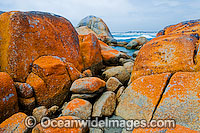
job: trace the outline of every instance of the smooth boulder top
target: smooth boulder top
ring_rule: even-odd
[[[0,38],[1,36],[0,45],[0,61],[1,71],[8,72],[15,81],[25,82],[31,68],[32,63],[38,58],[46,55],[57,56],[61,58],[65,61],[72,63],[80,72],[83,68],[82,57],[80,51],[79,41],[77,32],[69,21],[63,17],[51,13],[39,12],[35,11],[27,12],[11,11],[13,12],[6,12],[0,15]]]
[[[108,27],[102,19],[95,16],[88,16],[86,17],[80,21],[77,27],[77,30],[79,34],[87,34],[92,32],[89,30],[87,30],[90,29],[94,32],[95,32],[95,33],[98,38],[99,39],[109,44],[113,43],[116,44],[117,42],[117,40],[113,38],[113,37]],[[85,28],[87,26],[88,28],[89,29]],[[84,28],[80,28],[83,27],[84,27]]]
[[[156,37],[169,34],[173,34],[182,33],[187,34],[189,32],[198,32],[199,34],[199,29],[200,19],[196,19],[198,20],[194,20],[184,21],[174,25],[170,25],[165,27],[164,29],[159,31],[156,36],[158,36]]]

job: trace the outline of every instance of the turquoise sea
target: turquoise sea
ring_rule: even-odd
[[[131,31],[127,32],[112,32],[113,37],[119,42],[127,42],[129,43],[130,41],[139,37],[146,37],[149,41],[154,38],[156,37],[157,32],[141,31]],[[126,53],[130,56],[132,56],[135,50],[134,49],[130,50],[123,47],[115,46],[111,46],[115,49],[119,51],[125,52]]]

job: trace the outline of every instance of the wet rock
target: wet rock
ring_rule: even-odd
[[[129,49],[140,49],[144,44],[148,42],[147,38],[143,37],[139,37],[139,38],[133,40],[126,45],[126,48]]]
[[[82,93],[86,94],[84,93],[88,94],[86,93],[90,94],[95,92],[99,90],[100,88],[104,88],[106,83],[104,83],[106,82],[96,77],[85,77],[87,78],[82,78],[75,81],[73,83],[70,89],[70,90],[72,93],[76,93],[80,94]]]
[[[23,133],[28,131],[28,127],[25,124],[25,118],[28,116],[24,113],[20,112],[18,113],[17,113],[13,115],[4,121],[0,124],[0,132],[3,133],[15,133],[13,132],[19,133]]]
[[[117,91],[117,90],[121,85],[122,87],[122,84],[118,79],[114,77],[111,77],[107,80],[106,85],[106,89],[109,91],[113,91],[113,92]]]
[[[1,87],[0,92],[0,122],[1,122],[15,113],[18,112],[19,108],[18,105],[18,101],[16,89],[14,83],[12,79],[9,75],[10,74],[8,74],[4,72],[0,72],[0,89]]]
[[[131,74],[132,72],[134,63],[132,62],[128,62],[123,65],[126,70]]]
[[[115,93],[111,91],[106,91],[108,92],[103,93],[103,95],[94,103],[92,115],[94,117],[110,116],[112,115],[115,109],[116,103],[116,98]]]
[[[136,58],[139,52],[139,50],[138,50],[133,53],[133,57]]]
[[[29,84],[25,83],[15,82],[15,85],[18,95],[23,98],[29,98],[33,97],[33,89]]]
[[[89,119],[87,118],[91,116],[92,108],[92,104],[89,102],[85,100],[76,98],[77,99],[74,99],[65,105],[64,109],[62,110],[62,114],[60,115],[65,116],[74,116],[78,117],[82,119]]]
[[[118,66],[107,70],[104,72],[103,73],[103,77],[104,75],[105,79],[109,79],[110,77],[114,77],[118,79],[121,83],[125,84],[127,81],[128,83],[128,81],[130,77],[130,75],[126,69],[122,66]]]
[[[47,116],[48,114],[48,110],[45,106],[42,106],[35,108],[32,113],[32,114],[36,119],[38,123],[40,122],[42,118]]]

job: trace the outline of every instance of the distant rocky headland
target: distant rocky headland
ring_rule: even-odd
[[[137,38],[129,42],[118,42],[113,36],[108,27],[102,19],[95,16],[88,16],[82,19],[75,28],[70,21],[61,16],[50,13],[34,11],[28,12],[13,11],[9,12],[0,12],[0,113],[0,132],[31,132],[35,133],[46,132],[100,133],[107,132],[117,132],[121,133],[131,132],[135,133],[140,132],[200,132],[200,67],[199,63],[200,57],[199,48],[200,20],[187,21],[165,27],[164,29],[157,33],[157,37],[149,41],[144,37]],[[43,117],[48,117],[53,120],[70,120],[81,119],[85,120],[97,117],[100,119],[106,118],[120,120],[140,120],[144,119],[150,122],[151,120],[172,119],[176,121],[176,128],[137,128],[127,132],[125,128],[95,128],[87,127],[59,128],[43,128],[40,123]],[[111,46],[118,46],[138,50],[131,56],[112,48]],[[36,123],[31,127],[27,127],[26,122],[28,116],[33,116]]]

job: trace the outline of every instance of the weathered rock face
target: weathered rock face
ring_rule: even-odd
[[[94,117],[110,116],[113,114],[113,113],[115,109],[116,105],[116,96],[114,92],[110,91],[105,91],[107,92],[103,93],[103,95],[94,103],[92,115]]]
[[[168,72],[173,72],[171,73],[182,71],[195,71],[195,64],[194,57],[196,48],[197,38],[192,34],[190,35],[177,35],[169,36],[171,35],[166,35],[153,39],[142,47],[135,61],[132,73],[131,82],[139,77],[147,75],[163,73]]]
[[[77,31],[79,35],[87,35],[91,33],[95,35],[97,37],[99,36],[92,30],[86,26],[82,26],[77,28],[76,27],[76,31]]]
[[[200,131],[200,127],[199,129],[200,123],[200,94],[200,83],[200,72],[179,72],[175,74],[174,74],[169,83],[164,93],[160,103],[157,109],[153,118],[154,119],[172,119],[176,120],[176,123],[187,127],[191,129]]]
[[[81,53],[83,60],[85,70],[86,69],[91,67],[91,69],[94,73],[98,73],[96,71],[100,70],[103,66],[102,61],[104,60],[102,60],[100,44],[99,44],[98,40],[94,34],[90,34],[88,35],[79,35],[79,42]]]
[[[134,63],[132,62],[126,62],[128,63],[124,63],[123,65],[126,70],[131,74],[131,71],[132,73]]]
[[[127,55],[114,49],[110,47],[106,44],[103,42],[99,40],[100,45],[101,49],[101,53],[103,58],[104,63],[110,65],[114,64],[115,65],[118,63],[120,58],[129,58]]]
[[[77,80],[74,82],[73,83],[70,89],[71,92],[72,90],[72,93],[79,93],[79,94],[83,93],[90,94],[95,92],[102,88],[104,88],[106,84],[105,81],[102,80],[96,77],[85,77],[87,78],[82,78]]]
[[[129,49],[140,49],[144,44],[148,42],[147,38],[143,37],[139,37],[139,38],[133,40],[126,45],[126,48]]]
[[[113,91],[113,92],[117,91],[117,88],[118,90],[120,86],[121,88],[122,84],[118,79],[114,77],[111,77],[107,80],[106,85],[106,89],[109,91]]]
[[[7,12],[0,15],[0,35],[1,39],[0,44],[0,63],[1,71],[5,71],[9,73],[14,80],[24,82],[28,75],[32,65],[33,61],[37,59],[38,57],[46,55],[50,55],[57,56],[68,62],[72,63],[78,70],[82,70],[83,68],[82,58],[79,49],[79,44],[78,35],[73,27],[69,21],[62,17],[57,15],[53,15],[49,13],[37,12]]]
[[[88,101],[81,99],[77,98],[75,99],[74,99],[68,103],[67,104],[62,111],[62,114],[60,115],[65,116],[74,116],[78,117],[82,119],[87,119],[91,116],[92,110],[92,104]]]
[[[165,35],[180,34],[185,34],[198,33],[200,32],[199,27],[200,20],[198,19],[199,20],[194,20],[186,21],[179,23],[175,25],[171,25],[166,27],[157,34],[157,38],[159,36]]]
[[[13,132],[12,133],[14,132],[23,133],[28,131],[28,129],[25,124],[25,118],[28,116],[24,113],[18,112],[20,113],[17,113],[13,115],[0,124],[0,132],[4,133],[5,132],[11,132],[9,133]]]
[[[23,98],[29,98],[33,97],[33,89],[29,84],[25,83],[15,82],[15,85],[18,95]]]
[[[64,127],[64,123],[62,128],[57,128],[59,127],[55,128],[51,127],[45,128],[41,128],[43,127],[39,124],[35,127],[33,128],[32,133],[41,133],[39,132],[50,133],[52,132],[55,133],[53,132],[58,133],[86,133],[88,129],[87,127],[70,127],[70,125],[76,125],[75,121],[73,124],[68,122],[67,121],[69,128],[68,127]],[[55,119],[56,120],[63,120],[63,121],[67,120],[71,122],[73,122],[73,120],[77,120],[81,118],[79,118],[74,116],[62,116]],[[67,125],[66,123],[65,125]]]
[[[67,95],[71,83],[69,75],[67,71],[66,66],[62,60],[60,58],[52,56],[43,56],[33,62],[33,64],[32,73],[28,77],[26,82],[31,85],[34,89],[36,99],[39,105],[43,105],[47,107],[49,107],[53,105],[59,105],[63,102]]]
[[[48,114],[48,110],[45,106],[42,106],[35,108],[32,113],[32,115],[37,119],[35,120],[39,123],[44,116],[45,118]]]
[[[118,66],[107,70],[104,72],[103,73],[103,77],[104,75],[105,79],[109,79],[110,77],[114,77],[118,79],[123,85],[125,83],[129,80],[130,76],[130,75],[126,69],[122,66]]]
[[[125,119],[144,119],[149,121],[151,118],[153,114],[155,108],[158,103],[162,93],[163,92],[168,80],[171,74],[167,73],[165,74],[154,75],[141,77],[137,79],[130,85],[126,89],[121,96],[119,100],[120,101],[117,107],[115,114]]]
[[[86,26],[96,33],[99,39],[100,39],[105,42],[110,43],[116,43],[116,41],[112,36],[112,34],[111,34],[109,29],[105,23],[102,19],[94,16],[88,16],[86,17],[80,21],[77,27],[80,28],[78,27]]]
[[[1,87],[0,92],[0,123],[4,120],[12,115],[17,112],[18,112],[19,108],[18,107],[18,101],[16,89],[14,83],[12,79],[8,74],[4,72],[0,72],[0,89]]]

